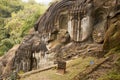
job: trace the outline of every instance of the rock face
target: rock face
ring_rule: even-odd
[[[119,41],[120,29],[119,31],[120,15],[120,0],[62,0],[52,4],[44,14],[39,18],[34,27],[35,31],[31,34],[25,37],[25,38],[17,50],[15,56],[13,63],[13,65],[18,72],[22,70],[22,71],[26,72],[35,69],[39,68],[44,64],[40,64],[46,62],[48,63],[43,65],[48,65],[49,61],[59,60],[63,60],[64,56],[64,59],[70,57],[74,55],[77,55],[77,53],[82,54],[89,53],[89,52],[93,53],[97,53],[101,51],[98,50],[100,49],[106,51],[108,51],[113,48],[119,49],[120,47],[117,47],[120,45]],[[102,49],[102,45],[104,45],[103,49]],[[47,55],[47,59],[46,57],[45,55]]]
[[[13,64],[15,56],[15,52],[16,52],[19,46],[20,45],[17,45],[15,46],[7,52],[4,56],[0,58],[0,75],[8,75],[10,72],[11,74],[11,70],[13,69]],[[2,76],[0,76],[0,77],[1,77]]]
[[[26,36],[20,46],[16,52],[15,58],[14,61],[14,66],[18,72],[19,71],[21,70],[25,72],[28,71],[29,71],[33,69],[36,69],[38,64],[40,63],[38,61],[40,57],[44,57],[45,55],[45,53],[47,50],[46,46],[44,42],[41,41],[43,40],[39,38],[41,38],[39,34],[36,32],[34,32],[34,33],[27,36]]]
[[[117,14],[110,19],[110,24],[108,25],[110,25],[106,33],[105,37],[104,48],[106,51],[106,52],[110,52],[111,51],[113,53],[117,51],[119,54],[120,48],[120,40],[119,42],[120,38],[120,15],[118,14]]]
[[[54,3],[55,4],[51,5],[44,15],[37,21],[35,28],[38,32],[43,34],[43,33],[47,34],[48,36],[46,37],[50,37],[49,34],[53,33],[53,32],[58,31],[58,32],[62,29],[66,30],[70,36],[70,38],[72,41],[79,42],[85,42],[90,41],[98,43],[103,43],[104,39],[104,36],[109,26],[109,18],[115,16],[118,12],[119,14],[119,0],[110,0],[106,1],[100,0],[62,0],[62,1]]]

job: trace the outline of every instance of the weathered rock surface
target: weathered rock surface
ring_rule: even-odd
[[[119,42],[120,38],[120,15],[118,14],[117,14],[112,18],[110,20],[110,24],[108,25],[110,25],[105,35],[104,49],[107,51],[105,52],[107,52],[111,51],[112,53],[117,51],[118,53],[120,50],[120,40]]]
[[[35,31],[33,31],[31,35],[26,36],[22,43],[20,45],[15,54],[15,57],[12,65],[18,72],[22,71],[26,72],[31,70],[40,68],[43,64],[42,64],[40,63],[45,63],[50,61],[54,61],[65,60],[69,59],[73,56],[80,55],[78,56],[85,55],[95,55],[95,57],[100,57],[104,56],[104,52],[108,52],[112,49],[114,49],[114,51],[119,51],[120,47],[119,48],[120,43],[119,39],[120,33],[120,0],[62,0],[52,4],[44,14],[38,20],[35,24]],[[44,65],[48,66],[48,64],[44,64]]]
[[[11,74],[11,70],[13,69],[13,64],[15,56],[15,52],[16,52],[19,46],[20,45],[15,45],[14,47],[7,52],[4,56],[0,58],[0,75],[8,75],[10,72]],[[0,76],[0,77],[1,77],[2,76]]]
[[[41,38],[39,34],[36,32],[34,33],[29,35],[25,37],[23,41],[20,46],[16,52],[14,63],[14,67],[18,70],[17,71],[21,70],[25,72],[28,71],[33,70],[31,69],[36,69],[38,64],[38,61],[40,57],[44,57],[45,53],[46,50],[47,52],[47,49],[45,43],[41,41],[43,40],[39,39]]]

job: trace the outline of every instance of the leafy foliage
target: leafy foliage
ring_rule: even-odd
[[[9,17],[10,17],[12,12],[16,12],[20,10],[20,8],[21,10],[23,6],[21,4],[20,0],[12,0],[14,1],[8,0],[0,0],[0,14],[1,16],[6,18]]]
[[[7,52],[12,46],[13,48],[13,45],[18,44],[19,44],[24,36],[27,35],[28,31],[34,26],[34,24],[38,18],[47,8],[47,6],[39,4],[34,2],[34,0],[30,0],[28,3],[24,3],[19,0],[0,0],[0,24],[3,24],[1,25],[0,26],[0,56]]]

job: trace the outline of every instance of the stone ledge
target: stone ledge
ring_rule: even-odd
[[[34,74],[48,70],[53,68],[57,67],[57,65],[54,65],[40,69],[36,70],[33,70],[29,72],[23,73],[25,74],[20,74],[20,76],[19,74],[20,78],[24,78],[33,74]]]

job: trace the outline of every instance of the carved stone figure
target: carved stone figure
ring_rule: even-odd
[[[35,24],[35,31],[31,34],[26,37],[22,42],[16,52],[15,55],[13,62],[15,64],[11,65],[14,66],[18,72],[21,70],[25,72],[33,69],[40,68],[41,62],[41,57],[43,62],[47,62],[46,53],[49,53],[50,56],[53,56],[49,58],[54,58],[55,54],[61,59],[61,56],[58,55],[64,55],[64,48],[67,44],[72,43],[73,43],[76,48],[76,44],[80,44],[79,49],[88,50],[89,53],[88,47],[91,43],[95,48],[97,44],[98,45],[103,45],[103,43],[106,50],[108,44],[105,43],[110,41],[109,40],[110,38],[111,42],[113,40],[109,37],[108,36],[111,30],[109,30],[111,21],[113,21],[114,24],[116,24],[116,17],[117,15],[119,19],[120,9],[120,0],[60,0],[60,1],[53,3],[48,9],[38,20]],[[107,31],[107,38],[103,38],[106,33]],[[80,52],[83,53],[83,51]],[[95,46],[93,45],[96,44]],[[61,49],[61,53],[60,51]],[[63,49],[63,53],[62,51]]]

